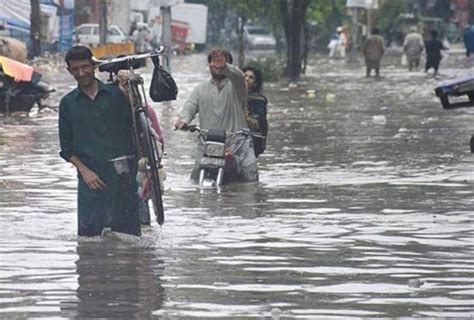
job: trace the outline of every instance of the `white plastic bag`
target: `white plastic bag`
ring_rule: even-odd
[[[443,47],[445,50],[449,50],[450,48],[450,43],[446,37],[445,37],[442,42],[443,46]]]
[[[403,54],[401,58],[401,65],[403,66],[407,66],[408,63],[406,54]]]

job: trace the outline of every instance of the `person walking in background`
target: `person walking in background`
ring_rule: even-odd
[[[375,71],[375,76],[378,77],[380,76],[380,63],[383,55],[385,51],[384,41],[382,36],[380,35],[380,31],[376,28],[372,29],[372,34],[368,37],[363,47],[363,53],[365,58],[366,68],[366,76],[370,78],[371,70],[374,69]]]
[[[245,80],[248,92],[248,101],[247,106],[248,110],[246,112],[247,123],[251,131],[261,136],[253,136],[254,148],[255,154],[257,157],[262,153],[263,153],[266,147],[266,137],[268,132],[267,109],[268,99],[262,94],[263,80],[261,70],[253,67],[247,66],[242,69],[245,75]]]
[[[150,47],[149,40],[149,35],[147,30],[143,27],[139,27],[139,28],[135,30],[132,36],[133,41],[135,46],[135,52],[138,53],[144,53],[148,51],[149,51]]]
[[[471,53],[474,53],[474,25],[467,25],[465,29],[463,34],[463,38],[465,46],[466,52],[466,56],[469,57]]]
[[[336,28],[336,30],[339,37],[338,39],[337,50],[337,56],[340,58],[345,59],[346,53],[347,40],[348,40],[346,35],[342,26]]]
[[[425,72],[427,73],[429,69],[433,68],[435,77],[438,73],[439,65],[442,58],[441,50],[446,50],[442,42],[438,38],[438,32],[434,29],[431,33],[431,39],[425,42],[426,54],[426,59]]]
[[[329,43],[327,47],[329,50],[329,58],[334,58],[335,56],[339,41],[339,35],[337,32],[333,32],[331,35]]]
[[[136,31],[138,27],[137,25],[137,21],[133,21],[130,26],[129,33],[129,37],[132,37],[135,31],[135,29]]]
[[[412,27],[410,30],[411,32],[407,34],[404,40],[403,49],[405,54],[407,58],[408,68],[410,72],[414,68],[418,68],[420,63],[420,58],[425,46],[422,35],[417,31],[417,27]]]

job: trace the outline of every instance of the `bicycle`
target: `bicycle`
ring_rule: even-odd
[[[162,188],[158,171],[161,167],[162,151],[158,146],[153,134],[154,131],[150,123],[150,119],[146,107],[147,103],[143,79],[139,73],[135,73],[135,70],[143,66],[142,62],[150,57],[155,65],[159,65],[159,56],[162,56],[163,46],[161,48],[148,53],[124,56],[104,61],[98,61],[98,68],[100,72],[109,72],[109,81],[113,82],[120,70],[128,70],[129,72],[127,79],[129,98],[132,110],[133,137],[135,146],[139,159],[145,159],[145,163],[138,162],[138,166],[140,171],[140,164],[144,166],[145,173],[151,184],[151,198],[154,211],[159,225],[164,224],[164,210],[162,196]],[[150,220],[148,211],[148,221]]]

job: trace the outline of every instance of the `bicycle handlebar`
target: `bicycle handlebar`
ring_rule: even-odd
[[[113,73],[117,74],[120,70],[129,70],[130,68],[137,69],[141,67],[141,60],[148,58],[152,58],[155,65],[159,65],[159,56],[163,54],[164,48],[162,45],[160,48],[147,53],[131,55],[128,55],[107,60],[96,60],[99,64],[97,69],[101,72],[106,72]]]

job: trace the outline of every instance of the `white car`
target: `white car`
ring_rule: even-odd
[[[85,45],[91,47],[96,47],[100,45],[100,33],[99,24],[89,23],[79,25],[79,26],[74,29],[74,42],[80,44]],[[114,25],[110,25],[108,28],[106,43],[124,43],[128,41],[128,37],[118,26]]]
[[[262,26],[257,26],[249,25],[244,27],[244,38],[246,42],[247,46],[249,50],[274,50],[276,47],[276,41],[271,31],[266,28]]]

